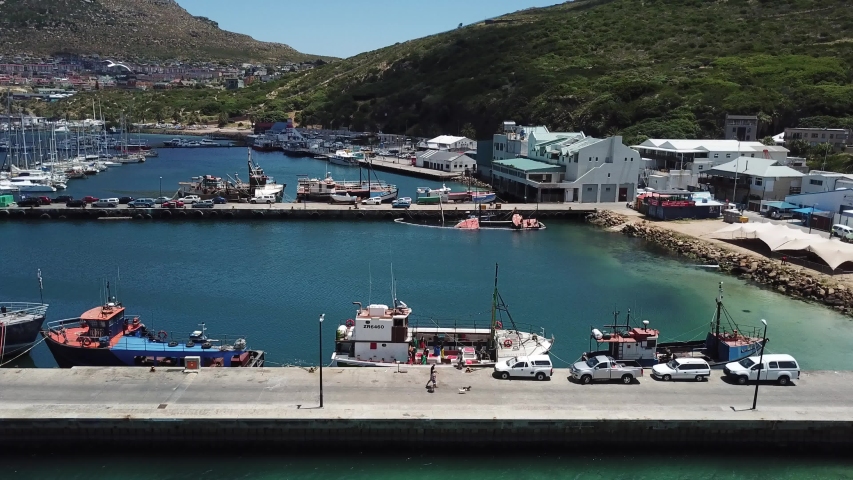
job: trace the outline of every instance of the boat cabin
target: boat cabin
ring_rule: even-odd
[[[648,328],[648,321],[644,321],[644,326],[640,328],[623,326],[612,326],[613,330],[609,332],[603,332],[596,328],[592,329],[591,340],[596,342],[599,351],[588,354],[586,356],[608,355],[617,360],[636,360],[641,366],[653,365],[657,363],[656,351],[659,337],[659,330]]]
[[[90,309],[82,314],[80,318],[81,326],[85,324],[88,328],[87,336],[91,338],[97,338],[101,339],[105,337],[108,339],[126,330],[127,325],[125,322],[125,308],[119,304],[111,302],[102,306]]]
[[[395,308],[391,308],[383,304],[372,304],[363,308],[359,302],[355,302],[359,307],[354,318],[349,320],[339,328],[336,340],[336,353],[353,357],[385,362],[405,362],[408,358],[409,337],[408,318],[412,310],[404,303],[397,300]]]

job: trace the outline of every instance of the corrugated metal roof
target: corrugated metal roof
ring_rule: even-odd
[[[497,160],[492,163],[520,170],[527,172],[536,171],[555,171],[553,172],[563,171],[566,167],[561,166],[524,158],[512,158],[514,159]]]

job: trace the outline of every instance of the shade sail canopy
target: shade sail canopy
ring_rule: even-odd
[[[839,240],[831,240],[816,234],[808,233],[800,229],[777,224],[765,223],[731,224],[712,233],[716,236],[728,236],[732,238],[751,239],[759,239],[773,251],[786,251],[805,250],[813,253],[822,259],[831,269],[835,270],[842,264],[846,262],[853,262],[853,244],[844,243]]]
[[[766,202],[765,205],[772,208],[777,208],[781,210],[787,210],[796,209],[798,206],[784,201],[773,201],[771,202]]]
[[[792,210],[793,212],[805,214],[810,214],[822,216],[828,216],[830,212],[826,211],[818,210],[813,207],[806,207]]]

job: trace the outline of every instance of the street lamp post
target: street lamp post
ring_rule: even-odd
[[[319,385],[320,389],[319,390],[320,394],[319,399],[319,407],[323,409],[323,364],[322,341],[322,325],[324,320],[325,314],[321,314],[319,318]]]
[[[767,323],[765,319],[760,320],[764,326],[763,338],[762,341],[760,358],[759,363],[759,367],[756,381],[756,385],[752,409],[755,410],[757,405],[758,390],[760,383],[760,376],[763,370],[764,372],[763,359],[763,355],[766,344]]]
[[[159,196],[162,197],[162,176],[160,176],[159,179]]]

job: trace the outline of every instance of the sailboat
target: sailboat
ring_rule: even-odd
[[[331,358],[333,366],[395,367],[401,364],[420,365],[436,365],[466,367],[492,367],[498,362],[504,362],[516,356],[544,355],[550,353],[555,338],[546,338],[544,327],[534,330],[531,326],[518,324],[514,321],[498,290],[498,267],[496,263],[490,322],[425,319],[412,319],[412,308],[396,297],[396,289],[392,287],[392,305],[374,304],[363,306],[361,302],[352,302],[358,307],[353,318],[346,320],[337,328],[334,351]]]

